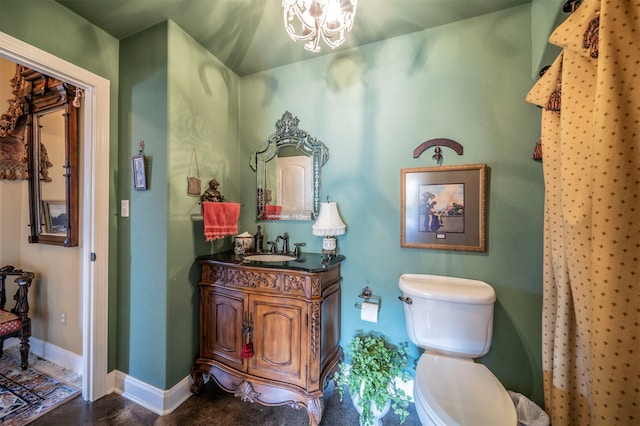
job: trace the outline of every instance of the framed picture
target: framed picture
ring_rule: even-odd
[[[55,234],[66,234],[68,225],[68,218],[65,201],[54,201],[42,200],[43,208],[43,216],[46,233]]]
[[[486,202],[486,182],[487,168],[486,164],[476,164],[472,165],[428,167],[429,168],[407,168],[401,170],[401,247],[482,252],[486,251],[486,228],[485,224]]]
[[[132,157],[132,171],[134,190],[146,190],[147,188],[145,161],[144,155],[136,155]]]

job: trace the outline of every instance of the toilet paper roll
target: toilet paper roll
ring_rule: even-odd
[[[378,309],[379,305],[374,303],[366,302],[362,302],[361,313],[361,320],[370,322],[377,323],[378,319]]]

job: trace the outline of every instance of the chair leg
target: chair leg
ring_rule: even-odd
[[[21,342],[20,346],[21,360],[21,364],[22,370],[26,370],[28,366],[28,359],[30,348],[29,340],[31,336],[31,319],[25,316],[21,319],[22,325],[20,336]]]
[[[20,347],[21,359],[21,366],[22,370],[26,370],[28,366],[28,359],[30,348],[29,340],[29,336],[28,335],[26,336],[22,336],[21,341]]]

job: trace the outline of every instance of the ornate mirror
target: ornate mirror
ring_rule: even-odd
[[[321,194],[321,168],[329,158],[328,148],[319,140],[298,127],[299,119],[287,111],[276,123],[276,132],[269,137],[265,144],[259,147],[251,159],[251,168],[257,172],[257,220],[316,220],[319,211]]]
[[[79,201],[78,168],[78,107],[70,105],[69,98],[74,95],[79,98],[75,87],[25,67],[19,67],[20,78],[18,92],[27,116],[28,165],[29,173],[30,227],[29,242],[73,247],[78,245],[78,205]]]

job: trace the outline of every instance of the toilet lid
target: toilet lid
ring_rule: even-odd
[[[517,426],[517,419],[515,407],[508,393],[497,379],[484,365],[468,359],[453,358],[439,355],[425,354],[420,359],[416,369],[415,390],[414,394],[435,422],[439,421],[442,425],[463,426],[490,425],[495,426]]]

